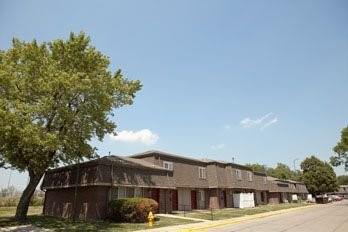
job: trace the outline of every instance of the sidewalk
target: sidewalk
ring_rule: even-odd
[[[220,220],[214,221],[207,221],[199,223],[193,223],[182,225],[173,226],[154,229],[148,230],[139,230],[138,232],[142,231],[155,232],[172,232],[177,231],[186,232],[208,230],[206,229],[222,226],[232,224],[236,224],[262,218],[274,216],[286,213],[313,207],[321,207],[321,205],[310,205],[308,206],[299,207],[293,208],[280,210],[257,214],[252,215],[248,215],[240,217]],[[186,219],[192,219],[186,217]]]
[[[171,214],[156,214],[156,216],[162,217],[175,218],[188,220],[202,222],[209,222],[212,220],[201,219],[197,218],[187,217],[179,216]]]

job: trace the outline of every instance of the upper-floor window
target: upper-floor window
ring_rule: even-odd
[[[241,170],[237,169],[235,171],[236,178],[239,180],[242,180],[242,174]]]
[[[199,167],[199,178],[202,179],[206,179],[206,168],[202,167]]]
[[[173,170],[173,162],[164,161],[163,163],[163,167],[168,170]]]
[[[253,179],[253,173],[250,171],[246,172],[248,173],[248,181],[252,181]]]

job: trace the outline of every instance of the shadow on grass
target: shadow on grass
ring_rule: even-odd
[[[8,227],[21,225],[30,224],[37,227],[42,227],[46,229],[52,229],[55,231],[105,231],[109,230],[124,231],[128,231],[136,229],[146,229],[146,224],[142,223],[137,224],[115,223],[111,223],[102,221],[98,222],[74,221],[70,220],[47,216],[37,215],[31,215],[33,216],[28,216],[28,220],[26,222],[22,223],[17,222],[14,217],[0,217],[0,227]]]
[[[14,226],[30,224],[34,226],[43,228],[47,229],[51,229],[55,231],[119,231],[117,232],[126,231],[142,230],[146,229],[157,228],[167,226],[171,226],[180,224],[195,223],[194,221],[168,218],[160,218],[160,220],[156,221],[153,227],[149,227],[147,223],[116,223],[105,221],[87,222],[89,221],[75,221],[54,217],[38,215],[30,215],[25,223],[19,223],[12,217],[0,217],[0,227],[10,227]]]

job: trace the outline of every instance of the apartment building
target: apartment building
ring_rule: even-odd
[[[159,213],[170,213],[177,210],[216,209],[234,207],[233,196],[238,193],[253,193],[256,205],[271,203],[279,203],[291,201],[291,194],[306,194],[306,189],[304,184],[269,178],[263,173],[253,172],[249,167],[230,162],[192,158],[160,151],[148,151],[127,157],[121,156],[108,156],[86,162],[53,169],[46,172],[41,188],[46,192],[43,213],[48,215],[80,219],[103,219],[107,218],[108,204],[111,200],[128,197],[149,197],[159,202]]]

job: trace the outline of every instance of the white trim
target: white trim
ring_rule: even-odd
[[[173,165],[174,167],[173,162],[165,161],[164,161],[163,162],[163,168],[167,170],[173,171]]]
[[[206,179],[206,168],[204,167],[198,167],[198,170],[199,174],[198,172],[199,176],[199,179]]]

